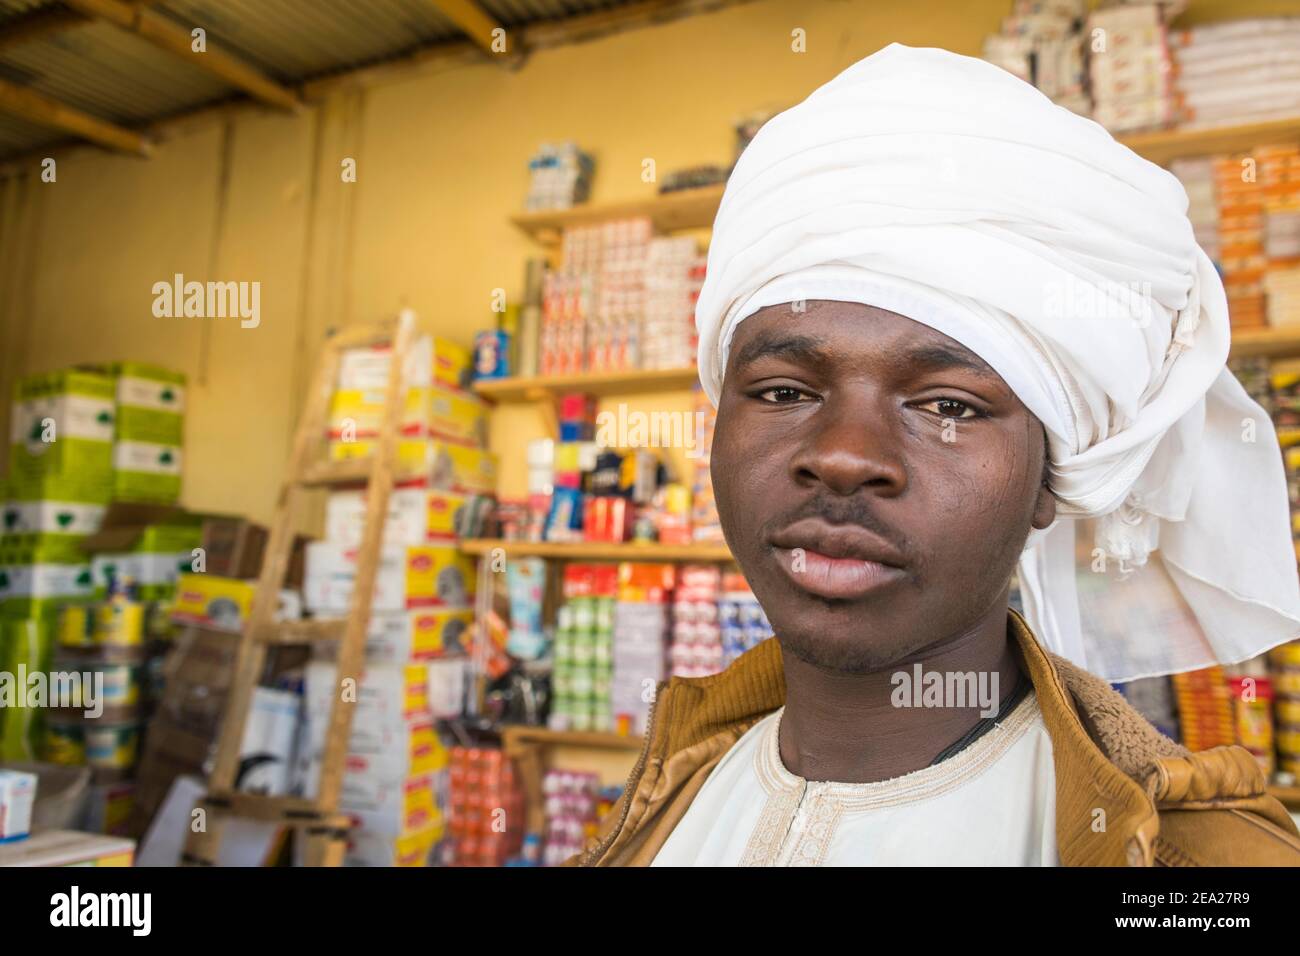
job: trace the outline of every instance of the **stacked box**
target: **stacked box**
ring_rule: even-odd
[[[986,36],[982,57],[1037,87],[1054,102],[1087,116],[1091,105],[1085,90],[1087,74],[1083,53],[1084,38],[1080,28],[1087,11],[1085,0],[1021,0],[1014,5],[1012,14],[1003,19],[999,33]]]
[[[761,606],[742,575],[736,572],[729,572],[722,577],[722,594],[718,602],[719,618],[723,648],[723,667],[727,666],[738,657],[774,634]]]
[[[468,497],[422,487],[397,487],[390,492],[387,516],[383,534],[385,542],[396,545],[417,545],[455,542],[463,519],[463,512],[468,503]],[[326,500],[325,537],[346,547],[359,547],[364,528],[366,498],[364,490],[333,491]]]
[[[670,655],[672,675],[691,678],[707,676],[724,670],[722,635],[718,611],[718,602],[721,596],[721,571],[717,565],[682,566],[674,593],[672,642]]]
[[[1236,735],[1228,682],[1221,667],[1215,666],[1196,671],[1174,674],[1172,678],[1183,744],[1195,752],[1235,743]]]
[[[594,158],[569,141],[552,144],[543,142],[529,161],[530,185],[524,206],[529,211],[565,209],[586,201],[589,195],[594,168]]]
[[[14,534],[0,536],[0,616],[12,619],[41,617],[53,613],[64,602],[90,600],[94,594],[91,567],[88,559],[78,546],[78,538],[66,535]]]
[[[1215,160],[1215,190],[1218,198],[1221,253],[1220,264],[1228,301],[1230,320],[1233,329],[1261,328],[1266,324],[1263,278],[1268,268],[1263,243],[1263,193],[1256,179],[1251,177],[1251,157],[1222,157]]]
[[[479,445],[486,440],[486,405],[474,395],[440,385],[408,388],[399,426],[400,435],[410,438],[440,438],[455,442]],[[376,438],[381,428],[385,409],[385,395],[382,389],[338,389],[332,395],[327,424],[331,438],[336,440]]]
[[[692,237],[652,238],[647,246],[645,276],[645,300],[642,333],[642,367],[649,369],[670,369],[690,367],[695,363],[697,338],[694,323],[695,304],[704,278],[705,260],[699,255],[696,242]]]
[[[135,585],[140,600],[167,600],[174,596],[179,575],[193,571],[194,550],[202,546],[202,520],[196,517],[186,521],[146,525],[130,551],[97,553],[90,557],[94,594],[97,599],[104,598],[114,584],[120,586],[129,578]]]
[[[1094,103],[1093,118],[1113,133],[1166,127],[1173,120],[1175,103],[1171,83],[1171,59],[1163,16],[1159,4],[1127,4],[1094,11],[1088,16],[1087,35],[1104,41],[1104,49],[1092,44],[1089,60],[1090,87]]]
[[[672,565],[623,562],[618,566],[618,599],[614,609],[613,673],[610,695],[616,733],[637,735],[645,733],[650,708],[655,698],[658,684],[665,677],[667,651],[670,633],[668,611],[676,571]]]
[[[716,410],[698,383],[693,390],[693,402],[696,421],[702,424],[698,454],[693,463],[694,470],[692,490],[692,535],[696,542],[718,543],[723,541],[724,537],[716,505],[711,478],[711,450],[716,420]]]
[[[500,749],[457,746],[451,749],[449,772],[449,834],[451,841],[451,862],[458,866],[501,866],[521,849],[525,827],[524,796],[512,762]]]
[[[543,794],[545,802],[545,817],[543,866],[557,866],[582,850],[587,838],[595,835],[597,826],[597,807],[599,786],[597,774],[554,769],[547,771],[543,779]]]
[[[428,706],[427,670],[419,664],[368,664],[356,685],[356,700],[340,796],[340,807],[355,823],[344,862],[350,866],[424,865],[434,844],[441,838],[444,822],[438,795],[447,764],[447,753],[436,732]],[[344,690],[338,682],[336,666],[322,660],[308,664],[304,686],[304,719],[299,756],[305,796],[316,796],[331,705]]]
[[[185,376],[178,372],[137,363],[121,362],[110,367],[114,377],[117,409],[113,456],[113,499],[120,501],[136,501],[169,504],[179,500],[181,481]]]
[[[1263,19],[1236,19],[1173,32],[1169,37],[1175,63],[1181,125],[1191,128],[1227,126],[1294,117],[1300,97],[1300,72],[1296,68],[1296,51],[1300,46],[1300,17],[1280,17]]]
[[[98,373],[70,370],[22,378],[16,385],[10,419],[10,472],[7,485],[11,508],[14,502],[49,502],[54,507],[27,521],[40,520],[46,525],[33,530],[56,531],[48,526],[48,518],[59,515],[59,505],[66,504],[74,511],[78,505],[104,506],[110,499],[113,486],[113,446],[115,411],[115,390],[113,378]]]
[[[1268,325],[1273,326],[1294,326],[1300,323],[1300,147],[1292,145],[1257,148],[1253,154],[1257,164],[1258,183],[1263,195],[1264,210],[1263,243],[1267,266],[1264,282]]]
[[[430,606],[463,607],[472,603],[475,591],[475,568],[472,560],[453,547],[434,545],[405,546],[385,544],[381,548],[372,604],[373,612],[395,612]],[[327,616],[344,614],[350,605],[357,566],[357,551],[334,541],[320,540],[307,544],[303,596],[306,609]]]
[[[1268,655],[1273,695],[1277,767],[1280,771],[1300,776],[1300,641],[1293,641],[1273,649]]]
[[[613,729],[611,701],[615,612],[615,568],[611,565],[598,566],[570,565],[565,570],[564,588],[566,601],[558,610],[553,664],[551,710],[548,722],[551,729],[608,732]]]
[[[1219,230],[1219,213],[1214,162],[1210,157],[1198,157],[1193,159],[1183,158],[1174,160],[1170,165],[1170,170],[1181,182],[1188,196],[1188,215],[1198,244],[1215,263],[1220,262],[1222,253]]]
[[[46,723],[44,709],[29,705],[24,688],[17,686],[18,675],[23,672],[28,674],[48,672],[52,664],[56,624],[49,615],[42,617],[10,620],[0,615],[0,674],[9,675],[14,684],[4,689],[6,693],[0,700],[0,761],[33,761],[43,759],[43,743]]]

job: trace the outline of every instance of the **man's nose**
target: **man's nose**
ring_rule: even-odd
[[[820,483],[837,495],[848,496],[865,486],[878,494],[898,495],[906,488],[907,474],[902,455],[901,424],[897,412],[884,397],[868,394],[842,394],[824,401],[815,414],[800,428],[796,451],[791,460],[791,469],[796,482],[801,484]]]

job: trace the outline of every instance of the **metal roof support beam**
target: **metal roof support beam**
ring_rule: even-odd
[[[33,124],[60,129],[114,150],[144,156],[150,153],[149,141],[139,134],[96,118],[34,90],[0,79],[0,110]]]
[[[116,0],[63,0],[66,4],[85,16],[104,20],[135,34],[154,45],[180,56],[196,66],[243,90],[260,101],[277,108],[294,111],[301,108],[301,100],[293,91],[275,82],[237,57],[207,45],[204,52],[195,52],[192,47],[193,39],[189,31],[156,12]]]

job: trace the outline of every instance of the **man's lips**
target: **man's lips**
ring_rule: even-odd
[[[833,599],[857,599],[900,580],[904,575],[902,558],[895,549],[862,527],[855,525],[832,525],[819,520],[798,522],[772,536],[771,541],[784,572],[797,587],[821,597]]]

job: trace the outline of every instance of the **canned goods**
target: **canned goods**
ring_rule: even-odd
[[[572,661],[578,667],[588,666],[595,661],[597,640],[591,633],[580,633],[574,638]]]
[[[1277,698],[1274,703],[1277,721],[1281,724],[1291,724],[1300,726],[1300,700],[1287,698]]]
[[[573,609],[573,629],[579,632],[589,632],[594,629],[596,620],[595,610],[590,600],[574,600],[570,605]]]
[[[89,766],[102,769],[128,769],[134,766],[137,758],[139,741],[140,724],[105,724],[96,722],[85,726],[84,733],[86,762]]]
[[[95,615],[88,605],[69,605],[60,612],[58,636],[60,644],[67,647],[84,648],[93,647],[95,640]]]
[[[131,647],[143,644],[145,613],[143,603],[116,600],[100,606],[96,613],[95,639],[98,644],[105,646]]]
[[[70,766],[83,766],[86,762],[86,753],[83,729],[81,723],[50,718],[46,722],[44,759],[51,763]]]

